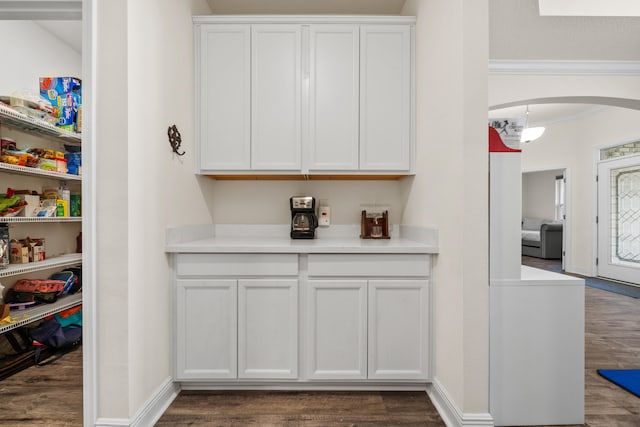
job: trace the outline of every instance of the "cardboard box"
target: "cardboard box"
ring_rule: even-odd
[[[56,126],[69,131],[76,131],[77,112],[82,104],[81,85],[81,79],[74,77],[42,77],[39,79],[40,85],[40,97],[50,102],[53,108],[53,116],[57,118]]]
[[[40,197],[32,195],[19,195],[19,197],[27,203],[24,209],[18,216],[31,217],[37,216],[37,214],[40,209]]]
[[[24,264],[29,262],[29,247],[22,242],[14,239],[12,239],[10,243],[10,263],[15,264]]]
[[[44,238],[32,238],[28,237],[21,242],[28,247],[29,252],[28,256],[30,262],[37,262],[45,260],[45,248],[44,244],[45,240]]]
[[[6,318],[10,316],[10,306],[7,304],[0,304],[0,320],[6,319]]]

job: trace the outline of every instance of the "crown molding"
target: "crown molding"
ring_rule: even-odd
[[[16,1],[6,0],[0,0],[0,16],[5,20],[82,20],[82,0],[66,0],[62,1],[46,0],[20,0]]]
[[[559,75],[604,75],[627,76],[640,76],[640,61],[599,61],[569,60],[490,60],[488,68],[490,75]]]

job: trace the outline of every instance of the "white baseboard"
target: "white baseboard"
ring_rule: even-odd
[[[95,427],[153,427],[177,396],[180,390],[179,386],[169,377],[162,383],[145,403],[138,411],[136,415],[132,419],[118,418],[99,418],[96,422]]]
[[[451,398],[446,390],[438,380],[434,378],[431,384],[427,385],[427,393],[431,400],[447,427],[494,427],[494,422],[492,416],[488,413],[463,413]]]

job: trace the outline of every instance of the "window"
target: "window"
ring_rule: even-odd
[[[555,185],[555,220],[560,221],[564,220],[565,206],[565,181],[564,176],[560,175],[561,176],[556,176]]]

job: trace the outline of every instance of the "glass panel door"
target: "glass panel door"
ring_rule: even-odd
[[[599,164],[598,205],[598,275],[618,280],[634,283],[640,285],[640,157],[633,156]]]

